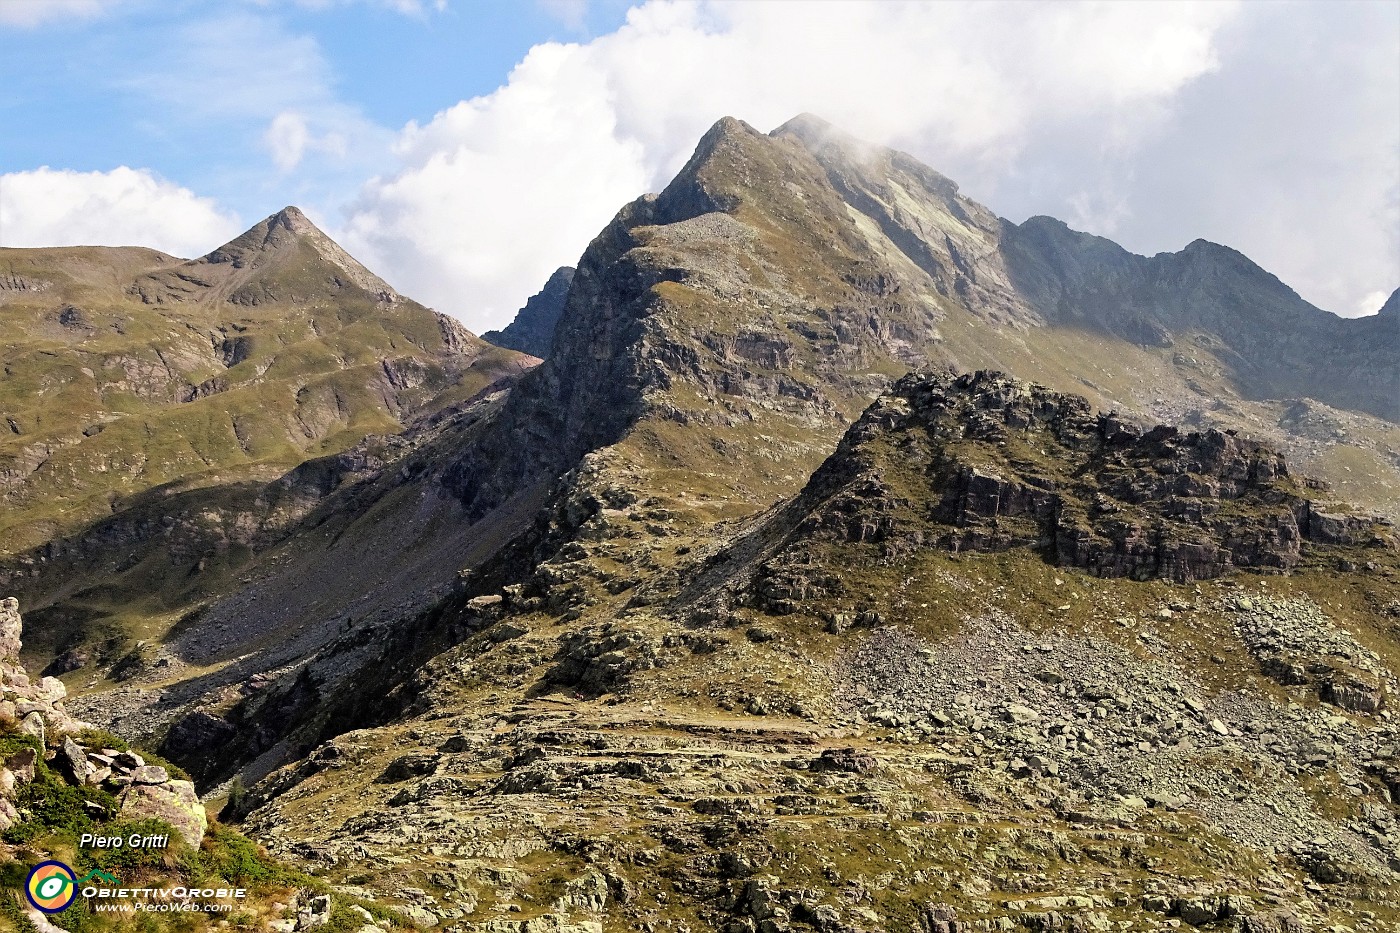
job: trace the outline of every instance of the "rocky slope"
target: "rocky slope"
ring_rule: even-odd
[[[1116,414],[1095,415],[1084,399],[1021,383],[1000,374],[980,372],[962,377],[911,375],[899,381],[863,416],[793,506],[806,510],[797,533],[805,537],[846,542],[879,542],[891,554],[934,546],[954,552],[1036,548],[1058,566],[1075,567],[1100,577],[1165,578],[1181,584],[1216,578],[1241,567],[1294,568],[1309,544],[1392,547],[1389,519],[1329,511],[1317,499],[1325,484],[1291,477],[1283,456],[1257,443],[1214,430],[1198,433],[1161,425],[1142,432]],[[936,504],[911,514],[910,504],[931,500]]]
[[[1004,256],[965,261],[1005,228],[930,172],[888,152],[857,180],[860,163],[786,131],[768,138],[730,120],[715,127],[668,190],[627,207],[580,261],[550,360],[516,387],[478,443],[462,449],[441,479],[478,521],[490,521],[509,490],[546,488],[530,528],[497,556],[480,562],[446,601],[389,632],[389,646],[342,691],[321,684],[321,705],[285,747],[333,741],[258,787],[247,825],[329,873],[370,876],[377,891],[413,886],[412,903],[454,923],[566,925],[592,920],[620,930],[687,922],[706,929],[1041,928],[1079,924],[1249,923],[1262,931],[1350,909],[1356,930],[1395,911],[1386,897],[1393,817],[1378,783],[1392,735],[1381,701],[1392,683],[1394,556],[1383,524],[1353,520],[1285,471],[1277,454],[1217,430],[1194,409],[1197,434],[1136,428],[1173,391],[1230,399],[1210,412],[1225,425],[1266,415],[1228,371],[1159,347],[1059,324],[1018,293]],[[1019,426],[993,424],[945,467],[966,480],[1000,471],[994,490],[968,482],[947,500],[914,459],[918,484],[873,496],[899,514],[883,541],[880,510],[820,546],[837,549],[818,562],[814,542],[778,547],[801,527],[805,500],[752,517],[799,483],[861,399],[921,359],[998,360],[1083,385],[1118,409],[1109,453],[1086,403],[1060,400],[1065,441],[1006,453],[996,442]],[[1000,492],[1032,500],[1047,480],[1068,485],[1056,499],[1002,516]],[[1240,567],[1288,574],[1249,580],[1241,607],[1264,607],[1236,625]],[[1231,771],[1262,748],[1277,756],[1266,771]],[[1356,787],[1355,805],[1331,809],[1328,787]],[[433,857],[412,869],[399,868],[403,844]],[[1355,746],[1333,768],[1309,749]],[[1061,744],[1085,758],[1062,780]],[[1182,757],[1159,777],[1152,765],[1167,747]],[[1300,710],[1263,713],[1288,690]],[[1295,787],[1276,781],[1312,754]],[[230,714],[245,725],[261,719],[246,702]],[[1044,548],[1066,551],[1065,568],[1045,563]]]
[[[1339,318],[1311,306],[1280,281],[1236,251],[1200,239],[1179,252],[1147,258],[1133,255],[1107,240],[1074,231],[1053,218],[1034,217],[1018,227],[1008,226],[1001,248],[1019,292],[1056,324],[1100,329],[1133,343],[1170,348],[1187,341],[1208,353],[1225,368],[1240,395],[1248,399],[1311,397],[1333,406],[1365,412],[1393,422],[1400,418],[1400,388],[1395,347],[1400,344],[1400,327],[1390,316],[1378,315],[1356,319]]]
[[[1396,562],[1387,526],[1340,507],[1296,473],[1321,468],[1344,497],[1395,514],[1400,435],[1381,403],[1396,369],[1386,313],[1356,329],[1308,306],[1236,253],[1206,244],[1148,260],[1038,220],[1010,226],[907,155],[862,145],[805,116],[770,134],[721,120],[664,192],[627,204],[578,261],[546,361],[526,375],[417,419],[400,437],[370,440],[242,489],[235,521],[217,523],[235,560],[201,563],[205,518],[197,491],[153,491],[135,516],[170,544],[151,558],[97,564],[130,587],[177,595],[147,656],[99,658],[87,670],[133,678],[78,702],[80,711],[149,736],[211,787],[239,773],[253,791],[229,812],[288,857],[423,920],[479,929],[1041,929],[1221,923],[1268,931],[1332,914],[1355,929],[1394,919],[1391,798]],[[239,276],[291,227],[273,222],[228,256],[191,272],[212,293],[250,301],[301,293],[278,272],[256,288]],[[63,540],[10,579],[37,592],[92,559],[81,540]],[[942,367],[1002,369],[1050,389],[985,375],[959,383],[903,373]],[[157,269],[143,287],[155,307],[178,305],[186,280]],[[1309,361],[1285,332],[1296,324],[1312,343]],[[117,516],[96,537],[125,538]]]
[[[0,503],[0,581],[22,599],[31,618],[42,623],[29,648],[36,662],[57,674],[141,660],[143,642],[154,648],[174,624],[210,601],[237,591],[251,558],[292,532],[323,498],[350,478],[361,478],[408,446],[393,439],[407,428],[487,396],[537,363],[531,358],[485,344],[456,323],[399,295],[355,261],[294,208],[287,208],[202,259],[184,262],[145,249],[0,250],[10,288],[0,289],[0,329],[6,337],[0,407],[8,427],[0,436]]]
[[[56,933],[76,929],[214,929],[234,917],[243,928],[291,933],[333,920],[332,899],[317,881],[274,861],[242,835],[211,821],[191,781],[165,764],[128,746],[122,739],[73,718],[64,708],[65,687],[52,676],[32,680],[19,660],[23,625],[14,598],[0,600],[0,831],[0,926],[22,933]],[[62,890],[46,905],[61,909],[48,914],[35,908],[24,894],[26,877],[34,866],[57,860],[81,890],[103,889],[105,901],[75,891],[69,906],[62,908]],[[112,909],[112,904],[133,905],[140,901],[156,908],[142,913]],[[120,889],[153,888],[172,893],[115,896]],[[388,930],[393,915],[377,917],[364,913],[369,925]],[[339,905],[339,921],[356,917],[349,902]],[[219,905],[229,912],[176,909]]]
[[[425,429],[428,440],[409,461],[371,456],[343,494],[321,501],[305,529],[295,522],[237,590],[200,605],[154,678],[161,692],[134,697],[133,715],[164,709],[142,728],[157,729],[194,706],[247,726],[267,762],[295,752],[288,725],[303,719],[353,722],[374,711],[327,713],[326,702],[385,637],[393,646],[368,667],[386,691],[462,633],[434,622],[453,612],[494,585],[535,585],[537,570],[572,542],[620,534],[616,516],[636,513],[664,542],[643,556],[633,578],[671,587],[678,556],[717,522],[751,515],[798,488],[869,399],[911,366],[991,362],[1056,383],[1090,387],[1096,403],[1120,409],[1126,422],[1165,412],[1195,427],[1238,425],[1252,435],[1289,435],[1347,455],[1343,475],[1374,478],[1371,501],[1389,505],[1387,472],[1354,469],[1387,454],[1394,426],[1307,400],[1262,403],[1248,400],[1227,369],[1195,356],[1058,324],[1017,288],[1006,223],[961,195],[951,182],[899,153],[862,146],[810,118],[799,118],[769,136],[730,119],[718,123],[667,190],[629,204],[586,251],[569,291],[550,360],[488,404]],[[541,571],[540,599],[564,607],[591,598],[586,585]],[[278,703],[228,692],[252,676],[254,664],[281,674]],[[399,568],[389,586],[362,584],[384,560]],[[1186,408],[1180,394],[1209,402],[1209,408]],[[454,570],[469,568],[474,578],[461,583]],[[346,476],[334,466],[313,476]],[[1210,298],[1203,284],[1192,301]]]
[[[515,350],[542,359],[549,356],[553,345],[554,332],[561,314],[575,270],[566,266],[558,269],[551,275],[540,292],[531,297],[512,322],[504,330],[484,332],[481,339],[498,346]]]
[[[1388,524],[1346,512],[1315,485],[1293,479],[1278,453],[1227,435],[1132,429],[1076,399],[989,373],[965,377],[909,376],[869,408],[802,492],[748,523],[680,536],[635,505],[594,524],[521,583],[459,605],[450,619],[462,641],[415,672],[390,723],[342,734],[263,783],[249,801],[248,829],[330,877],[360,877],[383,897],[417,906],[468,930],[541,928],[799,930],[1237,929],[1382,929],[1400,919],[1394,703],[1400,642],[1400,556]],[[635,572],[678,536],[685,542],[671,567]]]

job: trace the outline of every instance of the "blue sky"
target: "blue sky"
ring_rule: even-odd
[[[1176,250],[1199,236],[1239,248],[1320,306],[1347,316],[1373,312],[1400,280],[1400,5],[1389,0],[1273,3],[754,2],[567,0],[510,3],[455,0],[0,0],[0,245],[143,244],[185,256],[202,254],[283,205],[294,203],[396,287],[483,330],[504,323],[558,264],[571,263],[623,202],[664,185],[708,126],[727,113],[767,131],[800,111],[812,111],[867,139],[907,150],[959,182],[964,191],[1013,221],[1047,213],[1143,253]]]
[[[542,42],[586,40],[592,31],[616,29],[626,11],[626,4],[469,3],[459,5],[350,3],[215,3],[158,1],[84,5],[6,30],[0,18],[0,122],[26,131],[0,133],[0,166],[5,172],[46,166],[101,172],[119,165],[140,166],[229,206],[249,222],[281,200],[332,198],[335,181],[353,184],[369,171],[391,166],[383,152],[363,152],[335,168],[337,178],[325,179],[321,172],[292,175],[271,170],[264,135],[268,122],[285,108],[345,107],[347,119],[358,118],[389,133],[412,121],[425,122],[455,102],[493,92],[531,47]],[[0,0],[0,5],[51,6],[54,0]]]

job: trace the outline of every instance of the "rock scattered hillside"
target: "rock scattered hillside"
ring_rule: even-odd
[[[637,566],[675,533],[638,503],[608,511],[524,581],[462,603],[445,618],[462,642],[428,662],[401,688],[392,722],[339,735],[256,789],[245,826],[330,877],[367,873],[384,896],[415,886],[409,902],[467,930],[498,930],[518,912],[549,929],[596,921],[606,929],[879,930],[1229,929],[1251,931],[1385,928],[1400,920],[1397,728],[1392,719],[1400,644],[1400,559],[1389,525],[1344,512],[1271,450],[1227,435],[1132,429],[1077,399],[991,373],[907,377],[872,405],[802,492],[751,521],[685,536],[673,564],[638,576]]]
[[[0,922],[6,930],[54,933],[75,929],[205,930],[227,925],[231,916],[244,928],[292,933],[332,920],[332,901],[321,884],[295,870],[277,863],[239,833],[211,821],[192,782],[165,763],[132,749],[122,739],[73,718],[64,708],[66,688],[52,676],[32,680],[19,659],[23,626],[14,598],[0,600],[0,839]],[[93,905],[102,901],[74,891],[71,905],[55,913],[42,913],[28,902],[22,888],[31,867],[57,859],[72,871],[84,890],[100,888],[115,896],[118,889],[196,890],[190,894],[141,894],[110,897],[104,906],[151,901],[154,911],[98,914]],[[229,913],[173,910],[182,903],[226,904]],[[388,930],[391,915],[371,917],[365,919]],[[354,915],[348,902],[340,906],[339,921]],[[231,892],[241,887],[246,896],[235,899]]]
[[[638,586],[673,591],[677,559],[721,521],[743,520],[798,489],[868,402],[911,367],[991,363],[1060,386],[1088,386],[1096,404],[1117,409],[1128,428],[1165,414],[1197,431],[1230,430],[1312,446],[1306,464],[1329,452],[1347,453],[1340,491],[1355,493],[1350,477],[1366,476],[1372,491],[1388,488],[1385,469],[1369,474],[1354,466],[1387,456],[1395,426],[1308,400],[1253,402],[1228,368],[1176,350],[1059,324],[1016,286],[1006,224],[957,192],[952,182],[901,154],[861,145],[803,117],[768,136],[732,119],[717,123],[667,190],[627,205],[586,251],[567,295],[550,359],[509,390],[444,419],[431,419],[390,457],[376,452],[348,474],[332,463],[297,475],[325,478],[335,496],[315,495],[231,589],[195,604],[145,680],[161,688],[121,687],[123,720],[154,734],[193,712],[225,719],[256,739],[244,753],[260,756],[253,779],[297,749],[300,728],[378,716],[374,701],[347,712],[334,697],[365,674],[387,692],[464,634],[440,621],[492,587],[541,585],[539,599],[564,611],[592,600],[592,583],[547,577],[573,541],[621,535],[617,516],[637,513],[661,542],[655,549],[624,548],[635,573],[596,581],[598,588]],[[387,560],[389,585],[365,586]],[[266,690],[230,692],[256,674]]]

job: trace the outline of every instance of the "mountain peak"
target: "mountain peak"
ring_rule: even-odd
[[[795,116],[774,130],[771,135],[777,135],[787,133],[798,135],[821,135],[835,132],[840,133],[829,121],[809,112],[804,112]]]
[[[1400,318],[1400,288],[1396,288],[1378,311],[1380,316],[1389,317]]]
[[[330,237],[315,225],[298,207],[290,205],[269,216],[238,237],[202,257],[198,262],[208,264],[229,264],[236,270],[258,270],[281,264],[284,260],[308,247],[337,270],[336,278],[342,277],[350,283],[377,296],[383,301],[396,301],[401,298],[394,289],[355,259]]]
[[[787,121],[769,134],[774,137],[794,137],[812,152],[833,147],[853,151],[870,151],[875,147],[840,129],[829,122],[813,114],[804,112]]]
[[[341,292],[345,288],[359,289],[375,302],[393,304],[403,299],[394,289],[359,262],[319,228],[298,207],[288,205],[203,257],[139,277],[129,288],[146,303],[228,301],[241,305],[283,301],[295,303]]]
[[[239,236],[202,257],[203,261],[214,263],[233,262],[237,267],[240,262],[246,265],[256,255],[290,248],[298,238],[334,242],[313,224],[300,209],[294,206],[287,206],[259,222]]]
[[[481,335],[482,339],[497,346],[515,350],[542,359],[548,357],[552,349],[555,330],[566,300],[575,272],[574,267],[564,266],[555,270],[539,293],[529,298],[514,320],[502,330],[492,330]]]
[[[319,234],[324,235],[306,216],[299,208],[293,205],[289,205],[267,219],[269,223],[275,224],[283,227],[294,233],[306,235]]]

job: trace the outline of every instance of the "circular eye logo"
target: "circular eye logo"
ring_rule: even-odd
[[[30,903],[37,909],[46,913],[55,913],[63,911],[71,905],[77,894],[77,887],[74,873],[66,864],[56,861],[46,861],[34,867],[29,874],[26,884],[26,895]]]

